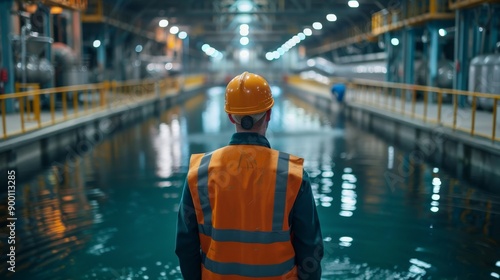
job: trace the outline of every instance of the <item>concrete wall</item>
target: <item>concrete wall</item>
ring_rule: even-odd
[[[73,158],[82,156],[91,150],[104,139],[116,132],[127,127],[132,123],[139,122],[172,106],[178,104],[195,95],[204,92],[204,88],[194,88],[181,94],[169,96],[137,104],[133,104],[120,108],[98,113],[61,123],[6,140],[0,144],[0,173],[5,175],[7,170],[16,170],[16,177],[18,181],[29,177],[41,169],[57,162],[62,163]]]
[[[323,110],[335,112],[342,110],[348,120],[352,121],[360,126],[386,140],[410,152],[414,155],[443,168],[457,177],[466,180],[479,187],[496,192],[500,191],[500,145],[481,138],[477,138],[458,132],[446,127],[405,119],[393,114],[387,113],[381,110],[350,103],[340,105],[330,98],[310,92],[305,92],[296,88],[288,87],[287,92],[291,93]]]

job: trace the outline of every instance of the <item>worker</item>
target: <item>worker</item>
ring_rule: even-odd
[[[234,78],[228,83],[225,94],[225,110],[236,129],[228,145],[209,153],[192,155],[179,209],[175,250],[180,262],[180,269],[184,279],[229,279],[233,280],[254,279],[306,279],[313,280],[321,278],[321,260],[324,252],[322,236],[316,207],[307,173],[304,171],[302,158],[272,149],[265,136],[271,116],[271,108],[274,102],[269,84],[262,76],[245,72]]]
[[[337,83],[333,85],[331,89],[331,92],[336,98],[339,103],[342,103],[343,101],[346,88],[345,84],[341,83]]]

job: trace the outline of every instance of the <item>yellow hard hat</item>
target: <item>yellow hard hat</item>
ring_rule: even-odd
[[[230,114],[243,115],[250,115],[265,112],[273,106],[274,102],[269,84],[267,82],[264,78],[256,74],[245,72],[233,78],[228,84],[226,88],[225,101],[225,111]]]

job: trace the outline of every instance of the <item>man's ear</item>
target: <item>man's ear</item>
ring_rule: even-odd
[[[271,116],[271,109],[269,109],[266,113],[266,121],[268,121],[269,123]]]
[[[231,123],[235,124],[235,120],[233,118],[231,114],[228,114],[229,120],[230,118]]]

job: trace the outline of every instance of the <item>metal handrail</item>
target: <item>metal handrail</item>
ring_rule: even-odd
[[[0,95],[0,102],[2,134],[3,139],[52,125],[75,118],[111,109],[138,103],[172,94],[178,94],[180,88],[200,86],[205,82],[204,74],[185,77],[170,77],[159,80],[150,79],[126,81],[107,81],[99,83],[42,89],[36,89],[8,94]],[[29,123],[33,119],[25,117],[25,108],[32,108],[27,106],[27,100],[33,99],[34,124]],[[17,111],[13,113],[6,113],[7,102],[16,103]],[[11,131],[16,126],[20,126],[19,130]]]
[[[330,84],[326,85],[313,80],[305,80],[298,76],[288,77],[289,82],[296,85],[301,83],[308,86],[312,85],[322,89],[321,93],[331,97],[330,86],[335,83],[343,83],[347,85],[346,99],[350,102],[358,103],[396,114],[445,127],[449,127],[457,131],[462,131],[474,136],[481,136],[494,142],[500,140],[497,136],[497,117],[500,94],[493,94],[417,85],[358,79],[334,78],[330,79]],[[489,112],[478,112],[478,98],[491,100],[492,104],[490,132],[478,132],[477,119],[478,114],[488,117]],[[449,119],[443,119],[444,109],[448,110],[451,115]],[[451,105],[444,105],[444,96],[451,101]],[[418,100],[417,95],[421,95],[423,100]],[[460,98],[463,106],[459,106]]]

